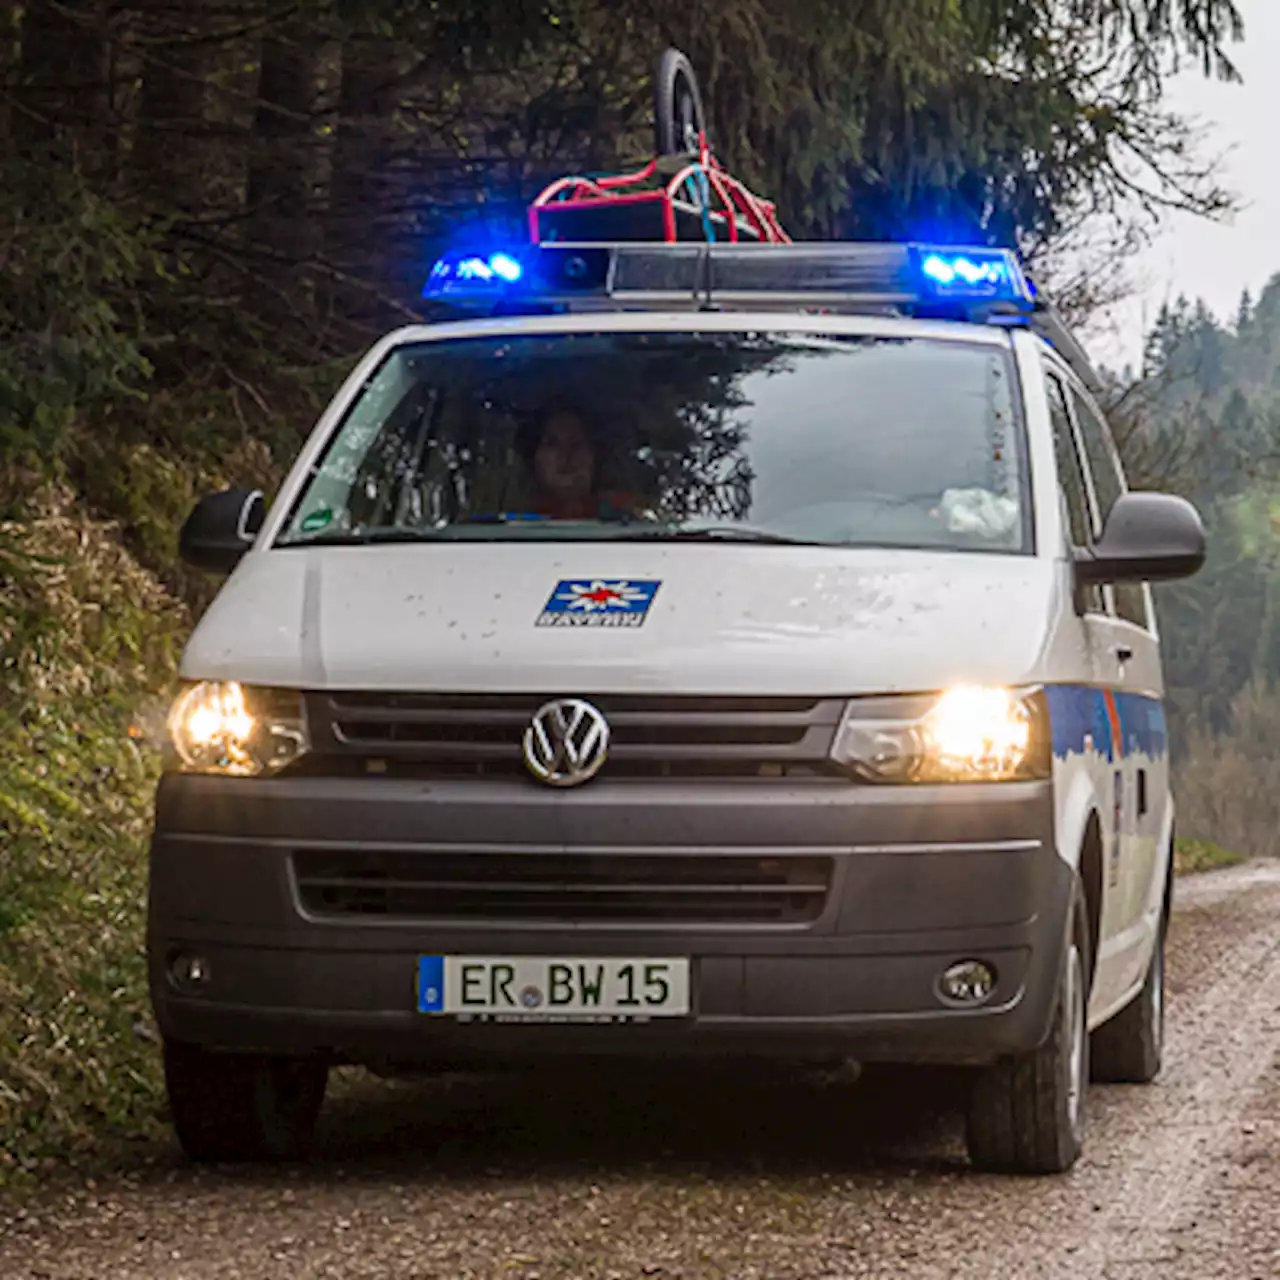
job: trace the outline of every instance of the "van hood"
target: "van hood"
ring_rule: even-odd
[[[510,542],[268,549],[247,554],[200,622],[183,657],[183,676],[309,688],[571,693],[676,692],[707,694],[843,695],[933,689],[958,681],[1012,683],[1039,678],[1048,628],[1064,599],[1062,565],[1028,556],[749,545],[525,544]],[[581,620],[601,612],[611,615],[606,626]]]

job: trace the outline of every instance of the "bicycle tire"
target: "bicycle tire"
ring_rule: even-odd
[[[668,48],[659,60],[654,87],[654,114],[656,151],[660,156],[697,154],[699,134],[706,131],[705,116],[697,80],[689,59],[677,49]]]

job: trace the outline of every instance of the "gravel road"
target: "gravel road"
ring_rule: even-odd
[[[0,1275],[9,1280],[264,1280],[482,1278],[729,1277],[766,1280],[859,1277],[1115,1280],[1273,1280],[1280,1275],[1280,864],[1230,869],[1182,882],[1171,939],[1168,1066],[1154,1087],[1093,1087],[1086,1157],[1066,1178],[1026,1180],[971,1176],[964,1163],[956,1089],[944,1077],[922,1072],[870,1073],[855,1085],[790,1077],[731,1082],[720,1076],[550,1078],[545,1075],[408,1085],[358,1081],[327,1108],[320,1153],[308,1167],[262,1171],[192,1171],[168,1148],[141,1154],[133,1165],[0,1204]]]

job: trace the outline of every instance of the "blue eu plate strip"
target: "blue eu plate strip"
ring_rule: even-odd
[[[417,1008],[419,1013],[440,1013],[444,1011],[444,956],[420,956],[418,963]]]

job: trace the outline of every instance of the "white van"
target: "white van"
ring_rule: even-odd
[[[330,1064],[358,1062],[382,1071],[490,1066],[526,1059],[691,1055],[956,1064],[973,1077],[966,1132],[975,1167],[1016,1172],[1065,1171],[1080,1154],[1088,1078],[1147,1082],[1160,1070],[1173,825],[1159,640],[1147,582],[1195,573],[1206,553],[1202,522],[1180,497],[1128,492],[1083,356],[1007,252],[906,245],[534,245],[507,255],[444,258],[427,291],[463,317],[391,333],[366,355],[322,417],[273,503],[239,489],[205,498],[182,531],[189,562],[232,574],[190,639],[170,726],[173,757],[158,790],[149,915],[150,972],[175,1127],[192,1159],[254,1158],[299,1152],[314,1126]]]

